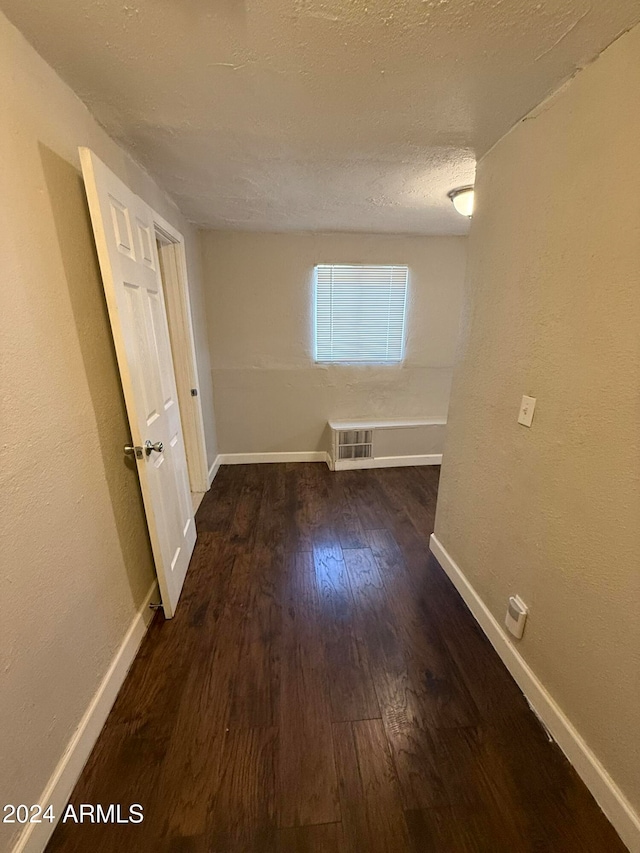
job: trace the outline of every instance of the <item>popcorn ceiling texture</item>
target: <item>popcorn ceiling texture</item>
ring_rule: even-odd
[[[479,204],[470,234],[466,293],[459,358],[454,374],[435,533],[501,624],[509,595],[519,594],[530,608],[526,631],[518,649],[634,807],[640,814],[640,618],[640,273],[640,157],[640,27],[621,38],[542,110],[517,127],[484,158],[478,169]],[[522,393],[538,398],[532,429],[516,424]],[[640,852],[640,834],[631,849]]]
[[[126,2],[83,0],[2,0],[7,15],[76,90],[111,135],[128,146],[170,192],[188,218],[205,227],[253,230],[313,230],[465,234],[469,223],[454,212],[446,194],[451,187],[473,181],[475,161],[537,103],[640,18],[638,0],[595,3],[590,0],[400,0],[130,0]]]

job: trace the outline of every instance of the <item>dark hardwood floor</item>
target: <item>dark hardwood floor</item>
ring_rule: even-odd
[[[424,853],[615,853],[626,850],[558,748],[548,741],[517,687],[428,550],[438,485],[438,468],[408,468],[332,473],[322,464],[223,466],[197,514],[199,538],[176,618],[168,623],[157,615],[73,795],[71,803],[142,803],[145,817],[141,825],[59,825],[47,850],[87,853],[134,851],[160,853]]]

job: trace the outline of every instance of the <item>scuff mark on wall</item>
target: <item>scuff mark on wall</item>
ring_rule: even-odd
[[[317,11],[311,11],[306,13],[306,16],[318,19],[333,22],[337,22],[341,20],[341,19],[338,15],[325,12],[319,10]]]
[[[246,62],[238,64],[235,64],[231,62],[215,62],[213,63],[209,63],[206,67],[220,67],[229,68],[235,71],[247,67],[251,62]]]
[[[591,14],[592,10],[590,5],[578,18],[574,20],[552,44],[544,51],[535,57],[534,61],[537,62],[554,50],[587,16]]]

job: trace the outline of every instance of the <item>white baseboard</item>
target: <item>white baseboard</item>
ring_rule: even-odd
[[[36,824],[27,824],[14,847],[12,853],[42,853],[63,813],[70,796],[107,718],[154,614],[148,605],[157,593],[157,583],[155,580],[133,620],[110,666],[66,748],[54,772],[37,802],[45,809],[51,804],[56,818],[54,823],[44,822]]]
[[[296,462],[330,462],[329,455],[324,451],[300,451],[296,452],[241,453],[225,454],[219,454],[210,472],[210,481],[212,481],[211,471],[215,467],[216,472],[221,464],[242,464]],[[442,461],[442,454],[424,454],[426,455],[382,457],[373,459],[339,460],[335,462],[335,470],[375,468],[429,465],[440,465]]]
[[[360,469],[395,467],[432,465],[440,465],[442,461],[442,454],[426,454],[424,455],[381,457],[366,459],[344,459],[335,461],[335,470]]]
[[[207,486],[208,490],[210,488],[213,482],[222,462],[222,458],[221,454],[218,454],[215,459],[208,471]]]
[[[219,454],[218,459],[223,464],[241,464],[264,463],[301,462],[326,462],[327,456],[326,451],[300,451],[298,452],[279,452]]]
[[[612,778],[515,647],[505,631],[489,610],[462,571],[433,533],[430,540],[430,549],[458,591],[534,710],[580,776],[626,845],[632,853],[640,853],[640,818]]]

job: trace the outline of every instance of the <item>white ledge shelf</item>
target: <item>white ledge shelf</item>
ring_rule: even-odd
[[[432,418],[411,419],[375,420],[375,419],[352,421],[332,420],[328,422],[331,429],[340,431],[353,430],[406,428],[436,425],[446,425],[447,419],[443,417],[430,417]]]

